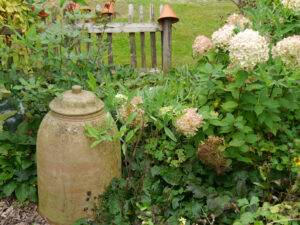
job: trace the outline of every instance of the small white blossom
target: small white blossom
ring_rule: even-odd
[[[179,221],[180,225],[185,225],[186,223],[186,219],[182,217],[179,219]]]
[[[230,41],[234,35],[234,31],[235,27],[234,25],[230,25],[226,24],[218,30],[213,33],[212,36],[212,40],[215,46],[216,46],[225,50],[228,50],[228,48]]]
[[[288,68],[295,69],[300,69],[300,36],[296,36],[285,38],[277,43],[275,47],[274,46],[272,50],[273,58],[276,58],[280,56],[282,61]]]
[[[259,32],[250,29],[246,29],[245,31],[239,33],[231,39],[229,47],[229,52],[230,59],[232,64],[239,64],[241,68],[252,68],[259,63],[266,62],[269,58],[269,49],[267,39],[264,37],[260,36]]]
[[[292,10],[296,12],[300,11],[300,0],[280,0],[283,6]]]
[[[213,43],[210,39],[205,36],[199,35],[201,36],[197,36],[194,42],[193,47],[192,45],[194,55],[202,55],[208,51],[209,51],[214,48],[214,44]]]
[[[127,96],[126,96],[122,94],[119,94],[115,95],[115,98],[122,100],[127,100]]]
[[[165,107],[160,108],[160,110],[159,110],[161,115],[164,116],[165,115],[173,110],[173,106],[169,106]]]

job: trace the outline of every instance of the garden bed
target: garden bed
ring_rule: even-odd
[[[30,204],[21,206],[17,200],[5,198],[0,201],[0,225],[26,225],[30,224],[39,225],[50,225],[49,223],[38,214],[38,209],[37,204],[31,203]]]

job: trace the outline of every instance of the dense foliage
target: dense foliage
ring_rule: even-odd
[[[5,114],[0,111],[0,125],[5,129],[0,134],[0,195],[10,196],[14,192],[21,203],[28,199],[36,202],[35,138],[40,121],[48,110],[49,101],[76,83],[92,91],[105,102],[108,117],[113,116],[120,130],[114,138],[107,135],[108,127],[97,129],[86,127],[88,137],[92,138],[95,145],[113,138],[122,140],[123,179],[114,179],[103,195],[90,198],[91,193],[87,189],[88,207],[82,210],[93,210],[94,218],[82,219],[76,224],[251,224],[266,224],[271,221],[280,224],[298,224],[299,219],[300,109],[300,71],[290,66],[280,48],[275,58],[272,50],[282,39],[299,34],[299,13],[283,6],[280,1],[259,1],[255,9],[244,9],[250,20],[240,16],[234,16],[227,20],[226,27],[214,35],[213,41],[203,37],[199,37],[200,45],[195,45],[201,54],[195,67],[184,66],[173,70],[167,74],[148,74],[143,76],[127,67],[105,66],[101,59],[101,53],[106,50],[105,41],[88,39],[78,30],[73,30],[59,19],[53,27],[46,27],[44,23],[30,26],[24,36],[14,36],[11,47],[0,41],[1,66],[0,75],[4,85],[1,89],[11,90],[11,98],[21,102],[26,109],[26,114],[15,132],[9,131]],[[91,53],[75,51],[79,41],[92,43]],[[77,11],[69,14],[70,20],[91,18]],[[16,60],[11,68],[6,61],[13,53]],[[289,52],[297,66],[300,55]],[[0,98],[7,97],[7,92],[2,90]],[[243,44],[244,37],[249,37],[249,42]],[[13,116],[15,112],[13,108],[8,116]],[[19,52],[22,56],[17,60]]]

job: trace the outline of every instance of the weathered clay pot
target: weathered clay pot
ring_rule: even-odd
[[[87,198],[86,192],[91,191],[92,195],[91,200],[95,196],[102,194],[113,178],[121,176],[121,151],[119,142],[103,142],[92,149],[90,146],[94,140],[86,137],[86,132],[83,126],[87,125],[97,128],[106,124],[106,119],[103,102],[90,92],[82,90],[80,86],[73,86],[71,91],[67,91],[62,94],[62,97],[54,99],[50,104],[51,111],[46,115],[41,124],[38,132],[37,143],[38,196],[39,196],[39,211],[41,215],[45,217],[53,224],[66,225],[70,225],[78,219],[87,216],[83,209],[87,206],[86,198]],[[117,130],[111,130],[112,134]]]

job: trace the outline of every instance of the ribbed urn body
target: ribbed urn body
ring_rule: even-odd
[[[81,90],[80,86],[74,86],[72,91],[63,92],[62,97],[54,99],[50,104],[51,111],[46,115],[41,124],[38,132],[37,143],[37,160],[38,182],[39,212],[43,217],[47,218],[50,223],[60,225],[72,225],[77,219],[88,216],[83,209],[88,206],[87,201],[87,192],[91,192],[91,200],[95,196],[101,195],[114,177],[121,178],[121,151],[119,142],[102,142],[94,148],[90,147],[94,140],[87,137],[84,126],[87,125],[98,129],[100,126],[105,127],[106,123],[106,118],[103,102],[96,97],[93,93]],[[113,128],[109,131],[112,135],[117,131]]]

